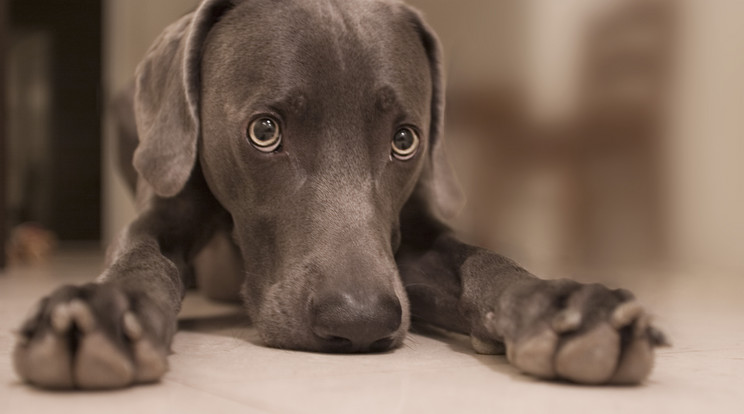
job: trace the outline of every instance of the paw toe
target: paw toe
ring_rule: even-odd
[[[632,339],[630,343],[627,344],[619,361],[617,369],[610,381],[611,383],[625,385],[638,384],[648,377],[652,369],[654,359],[652,346],[646,338],[637,337]]]
[[[578,310],[572,309],[566,309],[556,315],[553,319],[552,324],[552,328],[558,333],[566,333],[574,331],[578,329],[581,325],[582,319],[583,319],[581,314]]]
[[[630,301],[632,302],[627,302],[620,305],[614,310],[610,320],[613,327],[617,329],[620,329],[632,323],[644,314],[644,309],[637,301]]]
[[[608,323],[601,323],[590,331],[567,341],[558,352],[555,359],[555,368],[558,375],[564,378],[578,383],[595,384],[606,383],[614,373],[620,352],[620,336]]]
[[[143,329],[139,321],[135,315],[131,311],[127,311],[124,315],[122,319],[123,327],[125,335],[132,341],[137,341],[142,337]]]
[[[649,339],[654,346],[661,347],[668,347],[673,346],[671,342],[664,332],[653,326],[649,326],[647,331]]]
[[[136,373],[134,378],[138,382],[154,382],[161,378],[168,369],[166,352],[163,350],[158,350],[154,345],[144,334],[143,328],[137,316],[132,311],[127,311],[123,317],[123,329],[125,334],[131,342]]]
[[[134,376],[134,368],[129,358],[110,340],[100,330],[86,335],[80,341],[75,367],[75,381],[80,388],[89,389],[102,389],[123,387],[132,383]]]
[[[57,334],[63,334],[67,332],[70,328],[72,324],[72,318],[70,313],[70,309],[68,305],[63,303],[56,306],[52,311],[50,317],[50,323],[52,327]]]
[[[73,387],[70,351],[68,342],[50,331],[40,338],[24,343],[17,344],[13,354],[14,367],[18,375],[25,381],[41,387],[53,389],[68,389]]]
[[[554,378],[556,374],[553,364],[553,357],[558,341],[558,336],[552,331],[547,329],[542,332],[516,344],[514,351],[511,355],[511,362],[525,372],[538,377],[547,379]]]
[[[168,368],[167,357],[164,351],[160,351],[148,340],[142,339],[137,341],[133,345],[134,357],[136,368],[136,381],[145,383],[157,381],[164,375]]]
[[[71,317],[74,321],[78,329],[86,333],[94,331],[96,327],[96,320],[90,307],[86,303],[79,299],[75,299],[70,301],[68,306]]]
[[[484,355],[501,355],[505,352],[503,343],[492,341],[483,340],[471,334],[471,345],[476,353]]]

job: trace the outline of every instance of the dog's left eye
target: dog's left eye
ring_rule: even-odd
[[[247,134],[250,141],[253,146],[260,151],[268,153],[275,151],[281,145],[281,132],[279,124],[273,117],[261,117],[251,122],[248,128]]]
[[[400,160],[408,160],[414,156],[418,148],[420,140],[417,133],[411,128],[407,127],[399,128],[394,135],[392,142],[392,152],[395,157]]]

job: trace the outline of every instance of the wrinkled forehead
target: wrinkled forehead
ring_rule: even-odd
[[[360,94],[393,101],[409,110],[418,111],[422,120],[428,116],[431,93],[431,80],[426,53],[419,34],[414,25],[398,5],[375,1],[345,0],[305,0],[301,1],[253,1],[243,3],[227,14],[208,36],[203,65],[203,76],[208,77],[210,87],[223,88],[232,92],[223,99],[234,100],[236,105],[264,98],[293,95],[299,92],[313,96],[332,95],[340,105],[345,100],[358,103]],[[236,84],[251,86],[236,89]]]

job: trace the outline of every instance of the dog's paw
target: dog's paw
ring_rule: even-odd
[[[126,294],[112,285],[100,284],[89,284],[82,286],[64,286],[40,301],[19,330],[18,339],[13,354],[15,370],[21,379],[36,386],[53,389],[107,389],[124,387],[132,384],[157,381],[167,370],[167,346],[159,341],[144,316],[148,314],[144,297]]]
[[[649,375],[653,366],[654,347],[667,345],[667,340],[661,332],[650,324],[650,317],[628,291],[612,290],[600,285],[585,285],[570,281],[541,281],[506,292],[495,311],[486,315],[488,332],[505,343],[508,361],[524,372],[545,379],[560,379],[585,384],[639,384]],[[476,349],[485,342],[474,339]]]

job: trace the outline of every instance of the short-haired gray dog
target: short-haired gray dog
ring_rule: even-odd
[[[37,311],[23,324],[14,354],[15,371],[27,382],[45,388],[111,388],[156,381],[166,372],[168,352],[185,289],[193,280],[238,280],[231,291],[241,296],[248,313],[265,344],[273,347],[326,352],[370,352],[390,350],[402,344],[411,319],[470,335],[474,350],[483,353],[506,353],[511,364],[536,377],[594,384],[632,384],[644,380],[652,368],[654,347],[665,341],[629,292],[564,280],[540,280],[501,255],[460,242],[443,223],[455,204],[453,182],[444,157],[442,133],[443,90],[438,40],[416,11],[389,0],[206,0],[194,11],[166,29],[138,67],[131,116],[136,118],[137,147],[132,159],[137,172],[138,215],[110,250],[107,268],[95,284],[62,287],[41,301]]]

